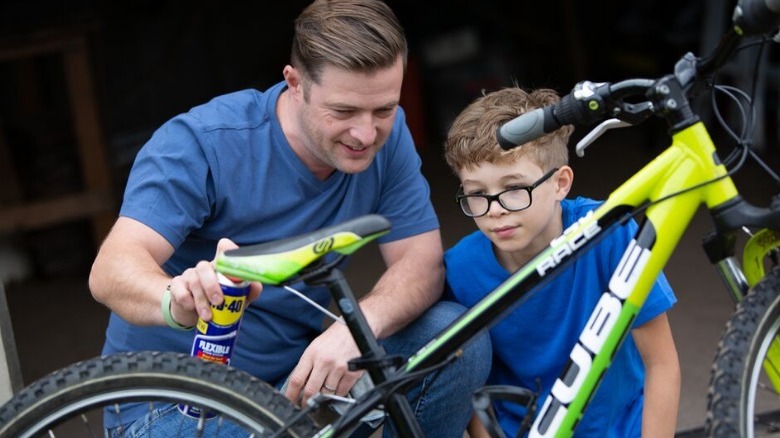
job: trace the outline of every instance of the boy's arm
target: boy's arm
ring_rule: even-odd
[[[489,434],[478,417],[474,413],[472,416],[467,428],[467,431],[470,438],[489,438]]]
[[[632,331],[632,335],[644,362],[645,368],[645,391],[642,424],[642,437],[671,437],[675,434],[680,388],[680,371],[678,358],[667,316],[663,313]]]

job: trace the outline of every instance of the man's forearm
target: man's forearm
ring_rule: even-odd
[[[168,276],[158,267],[148,265],[128,257],[126,253],[113,255],[111,250],[96,259],[89,281],[90,290],[95,299],[129,322],[139,325],[160,325],[164,323],[160,309],[160,298],[170,280]]]
[[[136,221],[124,218],[120,218],[103,243],[93,264],[89,279],[89,287],[94,298],[131,323],[142,325],[159,325],[164,323],[160,309],[160,299],[170,279],[160,267],[162,263],[171,253],[172,249],[163,238],[144,225]]]
[[[443,291],[444,269],[441,253],[440,240],[437,234],[423,238],[416,250],[409,250],[398,260],[389,267],[379,280],[374,288],[361,302],[361,307],[375,335],[379,338],[384,338],[396,332],[415,319],[440,298]]]

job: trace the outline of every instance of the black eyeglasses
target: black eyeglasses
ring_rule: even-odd
[[[493,201],[498,201],[503,208],[509,211],[520,211],[529,208],[532,203],[532,191],[552,176],[559,168],[553,168],[534,183],[525,187],[513,187],[493,195],[478,194],[470,195],[464,195],[461,187],[456,197],[456,201],[460,206],[464,214],[470,217],[479,217],[487,214]]]

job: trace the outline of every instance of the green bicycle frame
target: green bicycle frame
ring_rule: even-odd
[[[700,204],[714,208],[737,197],[738,192],[725,167],[718,160],[712,140],[700,121],[674,134],[671,146],[612,193],[603,205],[581,219],[548,247],[408,360],[404,371],[413,371],[428,365],[437,352],[460,339],[500,303],[512,300],[564,267],[577,253],[596,241],[609,227],[626,220],[633,213],[646,205],[646,219],[636,234],[591,316],[570,354],[569,362],[555,383],[536,418],[529,436],[571,436],[588,403],[647,297],[657,277],[667,262]]]
[[[458,352],[466,341],[499,320],[508,312],[520,305],[545,283],[561,272],[580,255],[608,235],[609,231],[643,212],[645,217],[621,259],[599,301],[569,355],[569,360],[545,400],[530,430],[529,437],[568,437],[572,435],[618,349],[629,332],[652,287],[700,205],[715,210],[738,199],[739,193],[715,151],[714,145],[702,122],[697,122],[674,134],[668,148],[609,195],[604,203],[569,227],[545,249],[415,353],[389,379],[402,382],[406,375],[436,367]],[[778,234],[760,232],[750,241],[745,251],[748,279],[751,285],[763,276],[763,265],[757,265],[780,241]],[[346,424],[356,421],[382,400],[380,392],[371,392],[340,419]],[[317,437],[332,437],[335,431],[333,423],[325,427]],[[769,361],[779,362],[780,348],[772,348]],[[777,387],[780,379],[773,374],[773,381]]]

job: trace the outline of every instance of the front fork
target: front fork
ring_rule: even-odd
[[[750,237],[743,251],[743,263],[746,282],[752,287],[765,276],[767,266],[778,266],[778,253],[780,253],[780,233],[772,230],[763,229]],[[776,394],[780,394],[780,375],[778,371],[780,363],[780,339],[776,336],[769,349],[763,367],[773,386]]]
[[[754,286],[757,282],[765,276],[766,271],[767,261],[773,265],[777,266],[780,252],[780,232],[767,229],[763,229],[752,235],[746,244],[743,253],[743,263],[745,276],[750,287]]]
[[[777,266],[780,253],[780,232],[763,229],[754,234],[748,232],[749,238],[743,249],[743,258],[741,267],[733,255],[734,241],[733,235],[719,238],[714,233],[704,237],[703,245],[708,256],[715,265],[721,278],[735,303],[739,302],[748,294],[750,289],[764,277],[766,273],[767,266]],[[776,394],[780,394],[780,375],[777,370],[780,365],[780,340],[776,337],[769,349],[763,368],[774,386]]]
[[[703,247],[709,259],[715,266],[723,282],[735,303],[741,301],[751,288],[766,275],[766,265],[777,266],[780,253],[780,232],[767,229],[763,229],[753,235],[748,231],[749,238],[744,247],[741,267],[734,255],[736,236],[734,231],[725,235],[712,232],[703,238]]]

